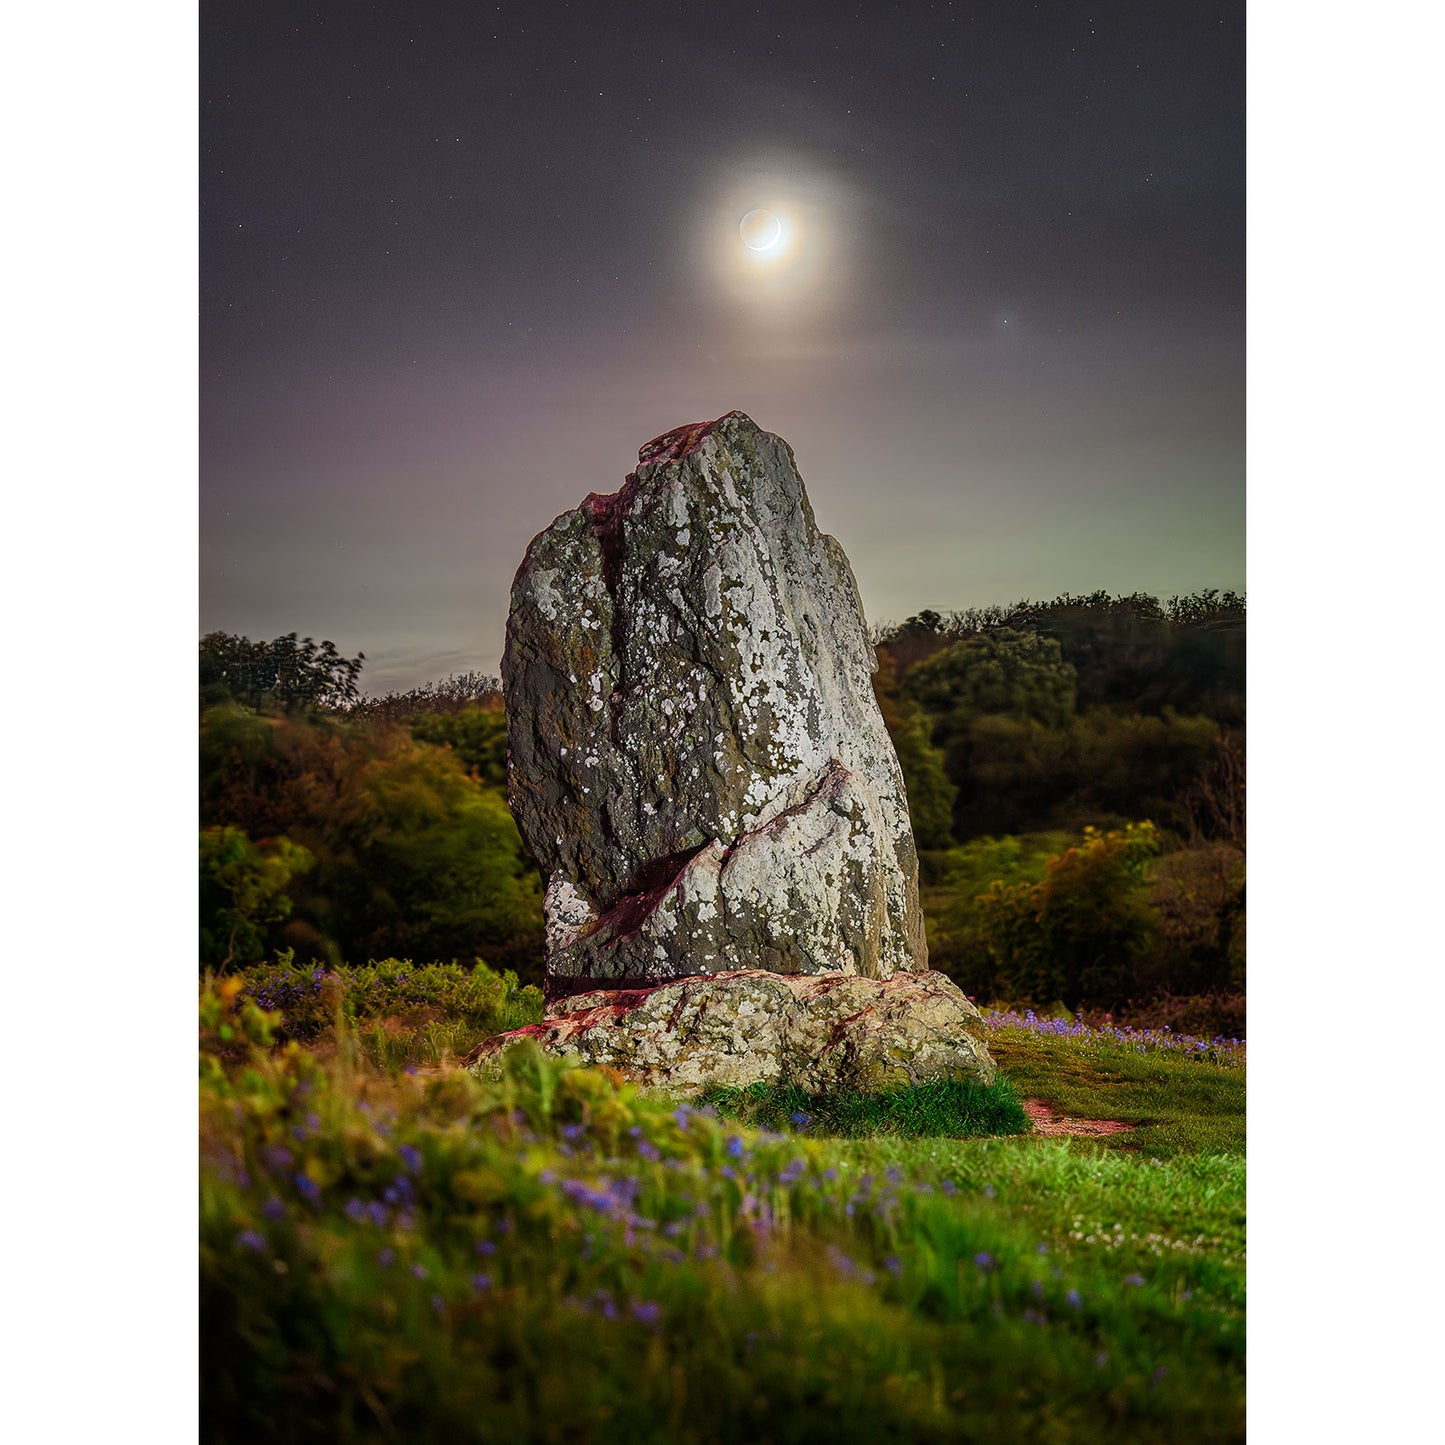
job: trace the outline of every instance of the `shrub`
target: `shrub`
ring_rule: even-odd
[[[1149,899],[1159,923],[1156,975],[1157,987],[1182,994],[1239,993],[1244,987],[1243,962],[1245,865],[1243,852],[1224,843],[1177,851],[1158,859],[1150,870]]]
[[[504,789],[507,783],[507,726],[505,713],[499,705],[471,705],[454,711],[424,713],[407,721],[406,726],[414,739],[450,749],[474,778],[495,788]]]
[[[223,969],[234,963],[248,963],[265,956],[265,925],[285,919],[292,912],[292,901],[286,892],[293,879],[313,868],[316,859],[306,850],[282,836],[258,847],[239,828],[213,827],[200,831],[200,957],[203,965]]]
[[[229,704],[207,710],[201,721],[202,816],[207,825],[239,829],[255,840],[285,836],[305,847],[317,863],[292,894],[293,918],[269,940],[331,963],[350,957],[472,958],[481,953],[520,971],[539,969],[542,918],[537,878],[502,795],[468,776],[459,758],[442,748],[415,741],[397,726],[353,724],[327,717],[271,719]]]
[[[1035,884],[994,883],[979,900],[981,933],[994,963],[998,985],[1013,999],[1050,1003],[1058,999],[1071,1009],[1086,1001],[1101,1004],[1122,1002],[1138,989],[1141,966],[1158,931],[1147,897],[1145,864],[1159,849],[1154,825],[1144,822],[1105,832],[1087,828],[1082,842],[1047,861],[1045,879]]]
[[[541,1021],[543,1007],[542,994],[533,986],[521,987],[513,971],[495,972],[479,960],[471,969],[454,963],[418,965],[394,958],[359,966],[324,969],[320,965],[301,966],[288,951],[273,963],[245,971],[244,996],[275,1015],[278,1039],[311,1042],[331,1031],[339,1011],[348,1023],[360,1026],[382,1022],[415,1029],[433,1023],[461,1024],[478,1038]]]

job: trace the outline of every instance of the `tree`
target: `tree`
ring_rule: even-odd
[[[1073,1010],[1085,1002],[1104,1007],[1118,1006],[1133,996],[1144,982],[1141,971],[1159,927],[1147,895],[1146,864],[1160,850],[1153,824],[1144,821],[1113,832],[1087,829],[1082,842],[1049,859],[1042,883],[994,884],[977,900],[982,932],[996,968],[999,987],[1013,1000],[1045,1004],[1060,1001]]]
[[[407,720],[406,727],[414,739],[449,748],[474,777],[496,788],[505,789],[507,781],[507,726],[505,713],[500,704],[500,694],[494,702],[475,704],[445,712],[423,713]]]
[[[537,877],[501,793],[470,776],[452,751],[412,739],[403,727],[353,723],[331,714],[263,717],[231,704],[207,710],[201,717],[202,820],[206,826],[239,828],[255,839],[285,835],[308,848],[317,864],[292,895],[295,906],[281,939],[304,956],[356,962],[393,955],[425,960],[485,957],[495,965],[537,975],[542,921]]]
[[[1076,680],[1073,667],[1064,661],[1057,641],[1009,628],[967,638],[908,671],[901,690],[940,720],[933,740],[942,744],[965,729],[969,720],[984,713],[1032,719],[1048,727],[1063,727],[1074,713]]]
[[[265,925],[287,919],[293,908],[287,890],[293,879],[310,870],[316,861],[308,851],[283,836],[258,847],[241,829],[222,826],[202,829],[200,836],[200,962],[221,970],[234,963],[251,963],[265,956]]]
[[[931,743],[931,723],[917,704],[900,696],[890,660],[880,657],[880,667],[874,678],[875,691],[884,721],[894,745],[904,779],[911,822],[918,848],[934,850],[948,848],[952,843],[952,813],[957,790],[945,774],[943,753]]]
[[[300,640],[294,632],[269,642],[253,642],[246,638],[214,631],[200,640],[200,688],[203,707],[229,699],[256,710],[277,709],[287,712],[307,708],[341,708],[358,698],[357,680],[364,662],[364,653],[353,659],[343,658],[330,640],[317,644],[310,636]]]

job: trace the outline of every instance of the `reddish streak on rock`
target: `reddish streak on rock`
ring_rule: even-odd
[[[701,443],[710,432],[724,421],[744,414],[737,411],[732,411],[713,421],[686,424],[663,434],[646,443],[639,451],[639,466],[646,466],[664,462],[680,460]]]
[[[653,862],[633,891],[620,897],[595,922],[587,931],[588,938],[600,935],[608,941],[614,941],[636,933],[674,887],[680,883],[688,866],[705,845],[700,845],[691,849]]]

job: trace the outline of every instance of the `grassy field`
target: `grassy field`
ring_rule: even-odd
[[[467,1031],[445,1015],[456,1001],[413,1007],[392,970],[386,1005],[401,1011],[349,1020],[345,991],[328,981],[267,1013],[239,978],[202,988],[202,1439],[489,1441],[1225,1441],[1243,1438],[1244,1282],[1243,1053],[1229,1044],[1081,1031],[1028,1019],[999,1019],[989,1042],[1006,1081],[995,1099],[898,1100],[829,1117],[827,1102],[784,1095],[673,1099],[516,1051],[500,1080],[477,1080],[417,1041]],[[1097,1142],[1018,1133],[1017,1097],[1042,1097],[1063,1113],[1136,1122],[1138,1129]],[[486,980],[467,986],[472,1030],[519,1002]],[[277,1033],[310,1008],[313,1036],[277,1045]]]

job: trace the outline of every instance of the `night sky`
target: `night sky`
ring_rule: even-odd
[[[295,630],[368,655],[362,686],[373,693],[499,662],[510,581],[529,538],[590,491],[615,491],[652,435],[737,408],[792,444],[818,519],[851,556],[869,619],[1097,589],[1165,593],[1244,585],[1244,5],[1209,3],[728,3],[290,5],[208,2],[201,10],[201,626],[261,638]],[[785,255],[749,253],[738,224],[752,207],[769,207],[788,227]]]

